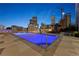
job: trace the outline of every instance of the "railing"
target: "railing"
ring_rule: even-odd
[[[11,33],[13,31],[9,30],[0,30],[0,33],[7,33],[7,32]]]

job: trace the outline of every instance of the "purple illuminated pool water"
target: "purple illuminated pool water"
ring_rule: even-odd
[[[14,33],[15,35],[21,38],[23,38],[23,39],[28,41],[37,45],[46,45],[46,41],[48,45],[49,45],[58,39],[59,37],[55,35],[51,35],[41,34],[29,33]]]

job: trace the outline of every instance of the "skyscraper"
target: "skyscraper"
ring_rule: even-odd
[[[37,24],[37,17],[33,16],[31,20],[30,18],[30,24],[38,25]]]
[[[55,16],[51,16],[51,25],[55,25]]]
[[[66,28],[65,19],[65,13],[63,8],[61,8],[61,17],[60,24],[62,29],[65,29]]]
[[[65,21],[65,24],[66,28],[69,28],[71,24],[71,16],[68,12],[68,14],[65,14],[65,19],[64,17]]]
[[[69,28],[71,23],[71,14],[69,13],[65,13],[63,7],[61,10],[61,17],[60,24],[63,30],[64,29]]]
[[[30,22],[28,26],[28,32],[32,32],[37,33],[39,32],[37,21],[37,17],[34,16],[34,18],[33,16],[31,20],[30,18]]]

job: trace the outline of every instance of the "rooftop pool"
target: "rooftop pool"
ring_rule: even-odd
[[[46,43],[48,45],[50,45],[56,41],[59,37],[60,36],[46,34],[42,34],[30,33],[15,33],[13,34],[27,41],[37,45],[40,46],[41,44],[42,47],[46,47]]]

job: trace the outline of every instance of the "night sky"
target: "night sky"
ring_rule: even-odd
[[[61,10],[59,9],[64,8],[65,13],[69,13],[70,11],[71,15],[71,19],[72,23],[75,23],[75,4],[69,3],[71,4],[65,4],[61,3],[61,4],[56,3],[58,4],[54,3],[47,4],[45,3],[41,3],[33,4],[35,3],[30,4],[26,3],[27,4],[21,3],[23,4],[18,3],[20,4],[16,3],[18,4],[13,4],[9,3],[11,4],[5,3],[7,4],[0,4],[0,24],[1,24],[7,27],[13,25],[21,26],[26,27],[28,26],[29,22],[29,21],[32,17],[33,16],[37,16],[38,20],[38,22],[39,26],[42,22],[48,24],[52,23],[51,22],[50,18],[51,16],[55,16],[56,18],[56,22],[57,24],[60,20],[61,16]]]

